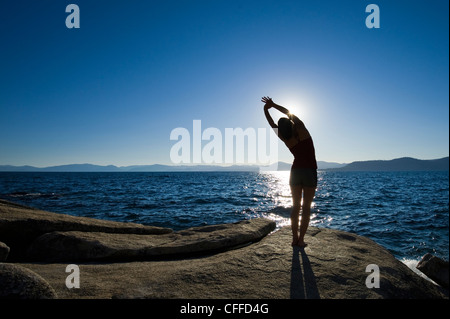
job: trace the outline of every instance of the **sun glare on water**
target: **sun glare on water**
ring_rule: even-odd
[[[292,199],[291,190],[289,184],[290,171],[268,171],[264,172],[260,172],[267,177],[267,183],[269,187],[267,194],[267,196],[271,197],[275,207],[270,211],[268,212],[266,217],[275,221],[277,225],[277,228],[290,225],[290,214],[292,207]],[[315,224],[314,223],[314,219],[315,215],[314,209],[316,205],[313,200],[311,208],[311,225]]]

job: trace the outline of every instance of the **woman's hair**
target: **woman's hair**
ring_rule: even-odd
[[[293,123],[289,118],[283,117],[278,120],[278,131],[282,138],[286,140],[290,139],[292,137],[293,133]]]

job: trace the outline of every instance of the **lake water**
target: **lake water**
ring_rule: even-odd
[[[213,172],[125,173],[24,173],[0,172],[0,198],[12,201],[49,211],[119,221],[132,222],[167,227],[177,230],[195,226],[232,222],[255,217],[265,217],[276,220],[278,227],[291,224],[289,218],[291,203],[289,184],[289,172]],[[449,260],[449,172],[342,172],[318,171],[319,183],[313,206],[310,225],[347,231],[368,237],[387,248],[401,261],[418,260],[427,252]]]

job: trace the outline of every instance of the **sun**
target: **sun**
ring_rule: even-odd
[[[298,97],[292,98],[287,97],[289,98],[283,99],[283,104],[281,104],[289,110],[291,114],[293,114],[303,120],[308,118],[308,106],[304,99]]]

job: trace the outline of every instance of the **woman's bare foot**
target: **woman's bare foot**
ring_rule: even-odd
[[[296,245],[299,247],[303,248],[307,246],[308,244],[303,241],[298,241]]]

